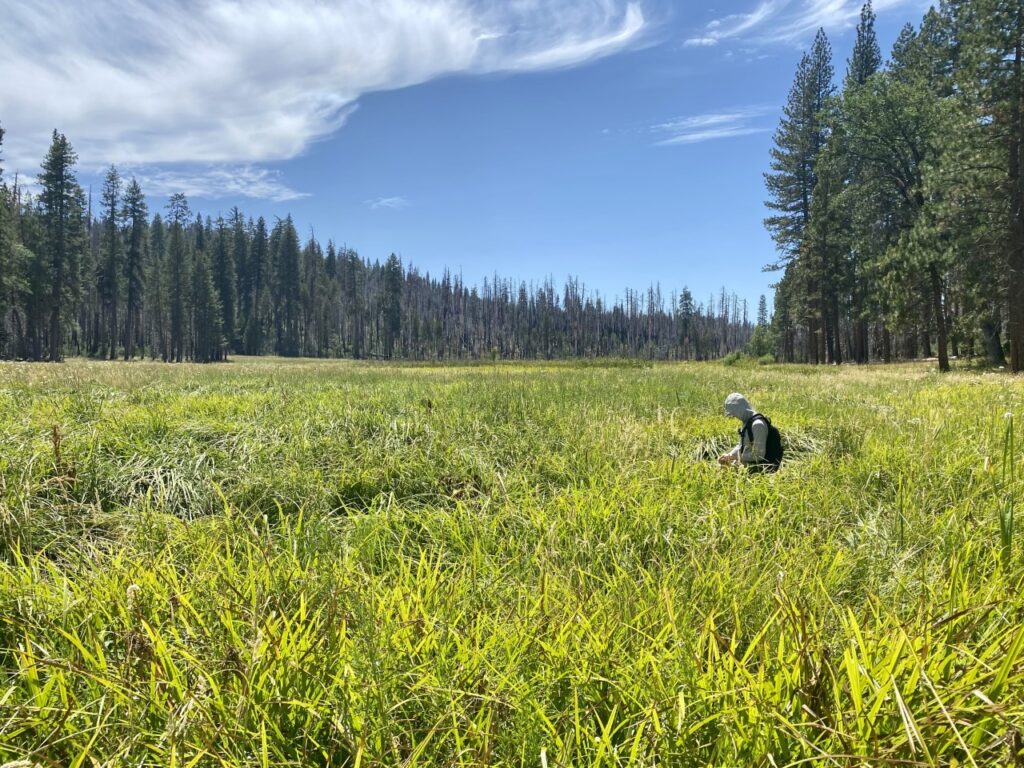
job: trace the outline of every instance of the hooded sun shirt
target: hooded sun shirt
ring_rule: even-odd
[[[756,419],[751,425],[752,441],[748,441],[741,437],[741,442],[732,450],[731,454],[739,459],[742,464],[757,464],[765,461],[768,432],[768,424],[762,419]],[[732,393],[725,399],[725,414],[739,420],[744,424],[756,413],[745,397],[738,393]]]

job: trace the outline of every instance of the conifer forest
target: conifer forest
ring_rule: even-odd
[[[773,324],[775,351],[780,360],[819,363],[863,362],[935,356],[945,372],[952,356],[978,356],[990,364],[1024,371],[1024,180],[1021,163],[1024,146],[1024,4],[1005,0],[944,0],[916,26],[905,25],[886,62],[876,40],[872,5],[865,5],[841,83],[837,84],[831,48],[823,30],[800,62],[778,130],[766,181],[772,215],[767,221],[780,255],[768,268],[779,271]]]
[[[525,359],[608,356],[662,359],[715,359],[743,348],[758,325],[767,326],[767,310],[762,296],[756,319],[747,303],[724,289],[699,303],[687,288],[669,294],[656,285],[644,291],[626,290],[622,299],[610,302],[587,290],[579,278],[570,278],[559,288],[550,277],[538,283],[515,283],[498,275],[475,287],[447,271],[437,278],[407,267],[393,253],[382,263],[330,242],[325,247],[312,235],[303,242],[291,217],[253,221],[236,208],[216,220],[193,213],[184,194],[173,194],[164,211],[150,215],[143,190],[134,178],[125,181],[112,165],[96,202],[75,181],[76,154],[66,137],[55,131],[39,177],[39,195],[23,193],[16,182],[0,186],[0,354],[7,358],[56,361],[69,355],[108,359],[216,362],[231,354],[429,360],[516,358]]]

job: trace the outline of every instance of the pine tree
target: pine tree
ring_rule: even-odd
[[[222,218],[218,218],[213,249],[213,278],[221,313],[221,331],[228,345],[233,347],[235,336],[236,286],[236,275],[234,255],[233,235]]]
[[[832,113],[828,121],[833,125],[828,143],[819,156],[816,165],[817,180],[812,199],[812,216],[807,229],[802,268],[804,272],[818,288],[817,294],[812,293],[807,301],[816,306],[816,312],[821,321],[821,331],[818,337],[818,360],[835,364],[842,363],[841,339],[841,311],[847,286],[845,264],[849,248],[848,228],[842,196],[847,169],[848,157],[843,129]]]
[[[248,305],[246,325],[244,331],[244,352],[249,355],[258,355],[263,353],[266,335],[266,323],[270,313],[271,298],[269,283],[270,267],[270,249],[265,220],[260,216],[254,227],[252,245],[249,251],[249,263],[247,271],[247,283],[248,287],[246,300]]]
[[[823,30],[819,30],[811,51],[802,57],[775,139],[775,147],[771,150],[773,172],[764,177],[770,198],[766,205],[777,213],[765,221],[776,244],[781,259],[771,268],[787,270],[794,288],[798,286],[806,301],[806,319],[812,359],[823,362],[826,340],[821,328],[825,308],[822,296],[827,289],[826,281],[832,277],[823,273],[825,262],[821,254],[809,252],[807,234],[811,220],[813,195],[818,181],[817,169],[818,158],[827,144],[829,132],[824,110],[833,93],[831,49]]]
[[[280,220],[275,228],[275,237],[271,239],[277,247],[272,249],[272,256],[276,269],[276,281],[277,295],[275,303],[275,320],[277,332],[277,352],[283,356],[298,356],[300,351],[301,273],[301,254],[298,236],[291,217],[287,216],[284,220]]]
[[[126,291],[125,308],[124,359],[129,360],[133,358],[142,328],[144,294],[146,275],[145,269],[147,238],[147,223],[148,211],[142,190],[136,179],[132,178],[125,192],[122,211],[122,217],[127,227],[123,277]]]
[[[812,52],[802,57],[775,139],[775,147],[771,150],[773,174],[766,174],[766,184],[771,197],[766,205],[779,213],[765,220],[785,264],[797,259],[803,246],[805,230],[810,219],[811,198],[816,183],[815,164],[827,141],[827,128],[822,115],[827,99],[832,95],[832,79],[831,54],[824,32],[819,30]]]
[[[401,333],[401,305],[403,274],[401,262],[393,252],[389,257],[384,267],[384,278],[382,304],[384,326],[383,331],[384,353],[385,358],[389,359],[394,356],[395,348]]]
[[[185,223],[191,215],[185,195],[178,193],[170,197],[167,207],[170,220],[169,236],[166,263],[166,286],[168,294],[168,360],[181,363],[187,352],[186,348],[188,311],[189,277],[191,269],[189,246],[186,238]]]
[[[39,181],[42,188],[39,197],[40,213],[45,233],[45,283],[34,286],[41,292],[32,298],[41,311],[38,316],[47,315],[45,344],[38,334],[32,351],[38,360],[45,356],[52,361],[62,360],[65,338],[69,322],[72,317],[79,286],[78,270],[84,243],[84,196],[77,182],[74,171],[77,156],[65,136],[54,130],[51,146],[44,161]],[[43,328],[37,328],[36,333],[40,334]]]
[[[204,247],[198,247],[194,254],[191,273],[192,280],[190,305],[192,310],[192,361],[206,363],[223,359],[222,309],[219,302],[209,256]],[[200,241],[200,246],[204,245],[206,241]]]
[[[692,359],[692,342],[693,324],[696,311],[694,300],[691,291],[685,285],[680,294],[678,310],[680,341],[682,348],[683,359]]]
[[[149,228],[150,240],[146,265],[146,277],[145,286],[148,299],[145,303],[148,352],[152,360],[158,356],[166,362],[170,359],[169,341],[167,333],[168,317],[167,275],[166,256],[167,251],[166,228],[158,212],[153,218]]]
[[[349,313],[349,331],[350,337],[349,348],[354,359],[361,359],[365,353],[365,324],[364,315],[365,301],[364,297],[365,269],[357,253],[352,250],[347,250],[345,261],[347,265],[345,272],[345,303]]]
[[[238,208],[234,207],[231,212],[230,223],[232,231],[232,258],[236,273],[235,288],[235,297],[236,317],[233,328],[233,337],[229,339],[229,346],[233,351],[240,352],[244,351],[244,336],[249,318],[250,305],[248,298],[251,291],[251,279],[249,273],[249,242],[250,234],[246,227],[244,216]]]
[[[856,220],[859,212],[855,205],[855,195],[841,193],[848,230],[843,246],[847,255],[842,270],[845,274],[850,305],[852,340],[851,356],[858,363],[868,363],[869,345],[868,303],[878,294],[872,281],[870,265],[877,256],[874,238],[866,238],[857,243],[854,234],[859,223],[865,231],[864,223]],[[881,68],[882,58],[875,31],[875,17],[870,0],[862,8],[853,51],[848,63],[843,97],[866,84]],[[864,182],[863,167],[844,145],[842,155],[836,158],[837,166],[845,171],[844,185],[847,190],[857,190]],[[883,314],[881,306],[874,306],[875,314]],[[842,122],[842,107],[840,106],[838,121]]]
[[[319,356],[323,340],[319,323],[322,314],[324,299],[323,281],[324,263],[323,252],[315,236],[311,236],[302,252],[302,263],[300,292],[301,324],[300,338],[301,354],[307,356]]]
[[[857,27],[855,45],[849,61],[845,83],[845,88],[863,86],[870,77],[878,71],[882,63],[882,57],[875,30],[876,16],[870,0],[861,8],[860,21]]]
[[[864,186],[863,193],[873,188],[875,206],[881,205],[887,220],[889,246],[882,256],[888,303],[907,320],[926,333],[925,353],[930,354],[930,330],[935,330],[940,371],[949,371],[947,306],[944,300],[950,253],[943,233],[934,227],[933,210],[941,203],[936,195],[926,195],[927,172],[942,162],[942,125],[946,121],[944,95],[950,87],[939,73],[945,72],[940,19],[931,10],[915,38],[902,37],[889,71],[872,79],[852,101],[851,120],[856,136],[854,154],[862,159],[869,183]]]
[[[106,175],[101,199],[103,207],[102,256],[96,277],[103,314],[106,320],[105,342],[102,346],[106,347],[108,359],[115,359],[118,352],[118,305],[123,268],[122,261],[122,238],[121,223],[123,212],[121,205],[122,184],[120,176],[115,167],[111,166]]]
[[[325,308],[325,321],[328,325],[328,352],[333,356],[340,356],[342,352],[342,337],[344,325],[344,318],[341,300],[341,276],[340,261],[336,247],[333,241],[329,241],[325,260],[324,269],[326,281]]]
[[[101,354],[104,334],[107,327],[103,313],[103,304],[100,294],[99,280],[102,270],[104,241],[102,222],[94,220],[92,213],[92,190],[90,186],[88,199],[87,246],[84,252],[80,271],[84,278],[81,288],[81,300],[78,307],[77,319],[81,334],[81,342],[78,347],[87,355],[98,358]]]

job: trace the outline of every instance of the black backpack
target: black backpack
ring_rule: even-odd
[[[783,457],[783,449],[780,431],[772,425],[771,421],[762,414],[756,413],[744,422],[744,426],[739,430],[742,446],[747,438],[753,442],[752,424],[757,418],[764,421],[768,427],[768,432],[765,451],[765,461],[761,464],[757,465],[761,471],[774,472],[780,468]]]

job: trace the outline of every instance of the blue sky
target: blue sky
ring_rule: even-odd
[[[701,301],[724,285],[754,303],[775,277],[760,270],[775,254],[764,227],[764,179],[775,127],[801,53],[822,25],[832,41],[838,79],[845,69],[860,3],[843,0],[731,0],[712,5],[651,0],[95,0],[87,5],[59,0],[0,0],[0,122],[7,130],[4,173],[36,174],[53,128],[64,131],[81,156],[80,180],[98,191],[103,166],[115,162],[125,175],[138,175],[154,211],[175,191],[185,191],[194,209],[214,216],[236,205],[253,216],[293,215],[299,228],[380,259],[395,251],[408,263],[435,274],[447,266],[474,283],[493,273],[528,281],[573,274],[608,299],[658,281],[666,293],[687,284]],[[879,0],[877,29],[884,53],[906,21],[918,23],[926,5],[919,0]]]

